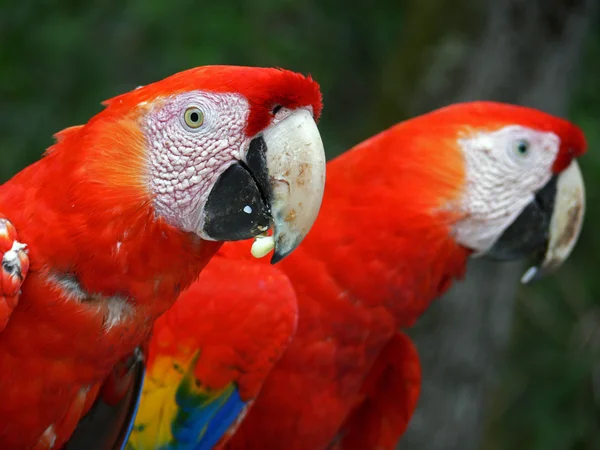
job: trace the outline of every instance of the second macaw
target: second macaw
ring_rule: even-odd
[[[584,186],[576,159],[587,150],[582,130],[567,121],[530,108],[489,102],[475,102],[453,105],[401,123],[365,141],[328,164],[328,178],[322,210],[311,233],[295,253],[273,269],[259,261],[246,261],[251,266],[277,271],[291,283],[298,308],[298,330],[279,361],[275,361],[286,341],[274,326],[269,345],[259,327],[274,311],[265,312],[255,323],[249,322],[248,302],[276,308],[270,295],[280,295],[284,311],[289,311],[289,288],[266,284],[260,276],[245,278],[245,288],[223,289],[232,275],[231,262],[247,258],[250,243],[227,243],[201,279],[203,292],[192,290],[157,324],[149,351],[149,361],[143,393],[128,449],[174,448],[207,449],[211,447],[248,450],[393,449],[407,425],[417,401],[421,379],[417,350],[401,329],[412,325],[433,300],[464,275],[468,258],[477,254],[508,260],[533,255],[537,264],[524,275],[523,282],[557,268],[567,257],[578,239],[584,215]],[[231,318],[213,310],[212,316],[183,317],[184,304],[196,302],[200,296],[224,300]],[[274,363],[256,399],[260,383],[254,378],[251,390],[245,390],[240,368],[247,367],[248,373],[263,376]],[[184,353],[182,370],[165,369],[172,361],[173,348]],[[224,345],[215,351],[213,336],[220,336]]]

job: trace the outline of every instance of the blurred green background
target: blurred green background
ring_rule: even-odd
[[[40,157],[55,131],[83,122],[101,109],[100,101],[192,66],[211,64],[279,66],[311,74],[321,83],[325,107],[320,126],[329,158],[398,121],[457,100],[492,99],[528,104],[568,118],[582,126],[588,137],[591,152],[581,160],[587,187],[588,211],[583,233],[571,260],[554,276],[530,287],[519,288],[515,270],[485,267],[471,276],[472,287],[468,296],[474,314],[424,323],[420,332],[429,340],[416,340],[423,354],[439,345],[438,331],[454,320],[461,330],[477,327],[472,349],[463,348],[458,340],[453,349],[485,356],[475,360],[476,372],[457,376],[457,382],[478,386],[467,394],[467,403],[479,405],[468,414],[458,412],[454,378],[442,371],[428,379],[440,367],[434,363],[454,353],[436,354],[430,370],[425,372],[424,395],[417,419],[400,445],[400,449],[478,449],[495,450],[600,449],[600,241],[597,230],[600,223],[600,39],[597,0],[410,0],[398,1],[266,0],[195,2],[190,0],[77,1],[0,0],[0,182]],[[492,278],[511,289],[479,295],[479,289]],[[474,307],[487,302],[494,306],[484,327]],[[440,417],[446,403],[452,407]]]

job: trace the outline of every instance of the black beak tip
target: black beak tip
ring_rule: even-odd
[[[275,264],[279,262],[285,258],[292,253],[301,244],[301,239],[298,237],[293,238],[293,240],[290,240],[290,237],[282,236],[274,236],[276,242],[274,251],[271,260],[271,264]]]
[[[280,252],[277,250],[275,250],[271,259],[269,263],[273,265],[276,264],[286,257],[289,253],[284,253]]]

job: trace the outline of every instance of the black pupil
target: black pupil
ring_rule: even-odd
[[[518,149],[519,153],[524,154],[526,153],[528,149],[528,145],[526,142],[522,141],[521,141],[518,146]]]
[[[272,112],[274,113],[272,114],[275,114],[283,107],[280,105],[278,105],[274,107]]]
[[[199,114],[197,112],[193,112],[190,114],[190,118],[192,122],[198,122],[199,120]]]

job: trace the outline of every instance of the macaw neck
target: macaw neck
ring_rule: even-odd
[[[299,250],[318,266],[315,270],[324,270],[330,276],[330,295],[346,296],[352,302],[368,307],[385,307],[393,316],[400,326],[409,326],[416,320],[433,300],[447,290],[453,279],[463,277],[469,251],[455,242],[449,230],[454,219],[452,214],[427,208],[422,199],[427,197],[427,193],[402,189],[403,169],[399,166],[394,174],[395,182],[389,182],[390,178],[371,176],[356,154],[347,154],[329,164],[324,201],[316,223]],[[285,262],[287,271],[294,277],[296,260],[292,256]],[[310,283],[305,289],[311,290]]]
[[[122,186],[110,186],[90,176],[86,162],[63,156],[63,152],[56,150],[25,169],[0,188],[0,211],[16,226],[20,240],[28,245],[32,272],[61,279],[74,279],[84,293],[107,297],[118,296],[137,306],[141,306],[147,319],[156,317],[173,304],[181,289],[187,288],[197,277],[202,269],[219,247],[221,243],[204,241],[192,234],[178,230],[155,217],[150,201],[139,194]]]

